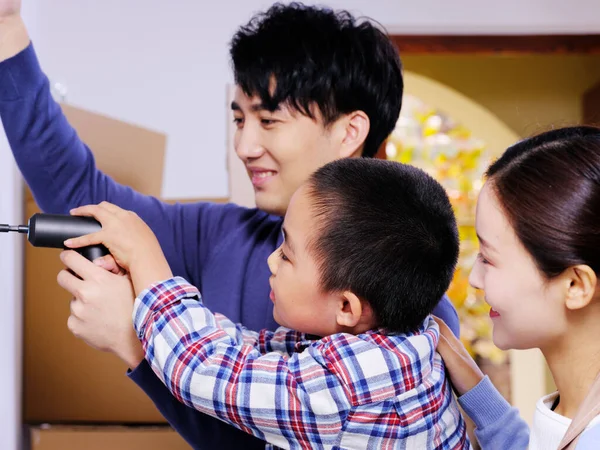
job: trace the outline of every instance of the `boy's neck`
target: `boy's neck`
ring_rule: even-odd
[[[348,327],[340,327],[334,332],[325,336],[320,336],[306,333],[306,338],[310,340],[318,340],[335,334],[346,333],[344,334],[359,335],[379,328],[376,326],[372,326],[362,325],[364,326]]]

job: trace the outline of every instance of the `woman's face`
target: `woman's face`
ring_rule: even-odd
[[[491,184],[487,181],[479,196],[476,215],[476,228],[480,246],[480,252],[470,275],[469,281],[472,286],[485,292],[485,301],[493,308],[490,313],[493,323],[493,341],[501,349],[514,349],[541,348],[551,344],[566,332],[567,327],[564,278],[560,277],[548,281],[539,271],[533,259],[519,240],[502,209]]]

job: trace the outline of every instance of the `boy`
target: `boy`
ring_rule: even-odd
[[[95,216],[103,225],[101,232],[66,242],[71,248],[101,242],[107,246],[119,265],[129,270],[135,292],[134,324],[153,370],[180,401],[283,448],[404,449],[460,449],[469,447],[466,431],[444,371],[442,360],[435,351],[439,331],[430,314],[452,279],[459,250],[457,227],[451,206],[442,186],[420,169],[387,161],[363,159],[345,159],[330,163],[315,172],[293,196],[284,219],[282,245],[269,258],[271,294],[275,319],[282,327],[274,331],[252,332],[203,306],[198,290],[180,277],[174,277],[151,231],[139,218],[111,204],[78,208],[72,213]],[[92,264],[70,251],[62,255],[66,265],[78,273]]]

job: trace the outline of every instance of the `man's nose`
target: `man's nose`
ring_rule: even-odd
[[[258,138],[258,133],[250,126],[246,126],[237,132],[238,134],[235,147],[236,154],[243,161],[260,157],[264,153],[264,149]]]

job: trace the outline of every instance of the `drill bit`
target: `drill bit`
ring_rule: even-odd
[[[29,227],[25,225],[16,225],[0,224],[0,232],[15,232],[25,234],[27,234],[29,230]]]

